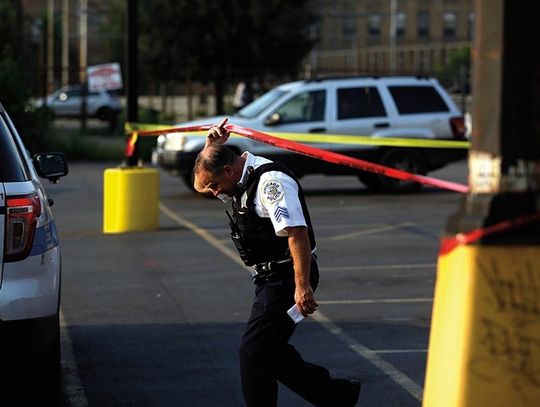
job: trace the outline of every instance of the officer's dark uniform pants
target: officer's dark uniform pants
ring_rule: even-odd
[[[288,344],[296,326],[286,312],[294,303],[294,272],[290,262],[281,273],[282,277],[276,281],[265,282],[257,284],[253,306],[239,349],[242,388],[246,406],[253,407],[277,406],[277,380],[306,400],[317,406],[339,406],[344,390],[343,380],[332,379],[327,369],[304,361],[294,347]],[[311,285],[314,291],[318,284],[319,274],[316,262],[313,258],[311,270]]]

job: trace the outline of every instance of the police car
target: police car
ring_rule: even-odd
[[[410,138],[436,140],[466,140],[463,116],[450,96],[435,78],[402,76],[380,77],[328,78],[290,82],[276,87],[242,109],[229,119],[229,123],[265,132],[304,133],[308,144],[353,157],[419,174],[424,174],[466,157],[467,149],[442,148],[386,147],[348,143],[338,144],[309,142],[309,134],[325,133],[348,136],[361,135],[377,138]],[[356,175],[367,187],[390,192],[404,192],[417,189],[421,184],[404,181],[333,164],[280,149],[244,138],[230,138],[226,145],[240,152],[246,151],[285,163],[299,177],[309,174]],[[159,136],[152,158],[153,163],[183,177],[188,186],[192,186],[192,168],[196,156],[205,144],[204,138],[180,133]],[[186,123],[181,123],[177,126],[190,126],[219,123],[224,116]]]
[[[52,201],[47,195],[38,177],[43,177],[55,182],[68,172],[66,161],[62,153],[49,153],[37,154],[31,159],[4,107],[0,105],[0,245],[3,249],[0,253],[0,371],[2,379],[13,376],[12,369],[24,367],[24,380],[39,373],[41,382],[46,382],[54,386],[59,383],[60,365],[59,312],[61,267],[60,260],[60,251],[57,232],[50,208]],[[11,367],[6,361],[16,361]],[[2,380],[6,391],[10,387]]]

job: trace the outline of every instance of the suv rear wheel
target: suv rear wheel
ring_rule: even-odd
[[[102,107],[98,109],[97,113],[97,117],[101,120],[106,121],[110,119],[112,112],[110,108],[106,107]]]
[[[423,175],[426,173],[426,163],[424,158],[420,152],[416,151],[400,149],[391,149],[383,154],[380,163],[381,165],[394,168],[411,173]],[[422,186],[420,183],[409,181],[404,181],[382,175],[376,175],[367,182],[372,183],[378,190],[389,193],[394,193],[411,192],[419,190]]]

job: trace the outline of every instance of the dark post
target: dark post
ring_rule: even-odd
[[[87,130],[87,107],[88,87],[88,82],[86,81],[82,84],[81,101],[82,99],[81,110],[81,133],[86,134]]]
[[[138,32],[138,18],[137,14],[138,10],[138,0],[127,0],[127,52],[126,59],[127,63],[126,76],[127,104],[127,109],[126,120],[129,122],[138,122]],[[137,142],[135,146],[134,154],[127,159],[127,166],[137,166],[139,158],[139,143]]]

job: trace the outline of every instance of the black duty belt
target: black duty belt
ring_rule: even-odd
[[[279,268],[283,265],[292,262],[292,258],[288,258],[283,260],[277,260],[255,264],[253,267],[257,273],[263,273],[270,272]]]
[[[254,283],[260,283],[265,282],[274,281],[281,278],[281,271],[283,271],[285,267],[292,263],[292,258],[290,257],[282,260],[278,260],[254,264],[251,273]],[[312,253],[312,259],[314,262],[317,258],[316,253]]]

